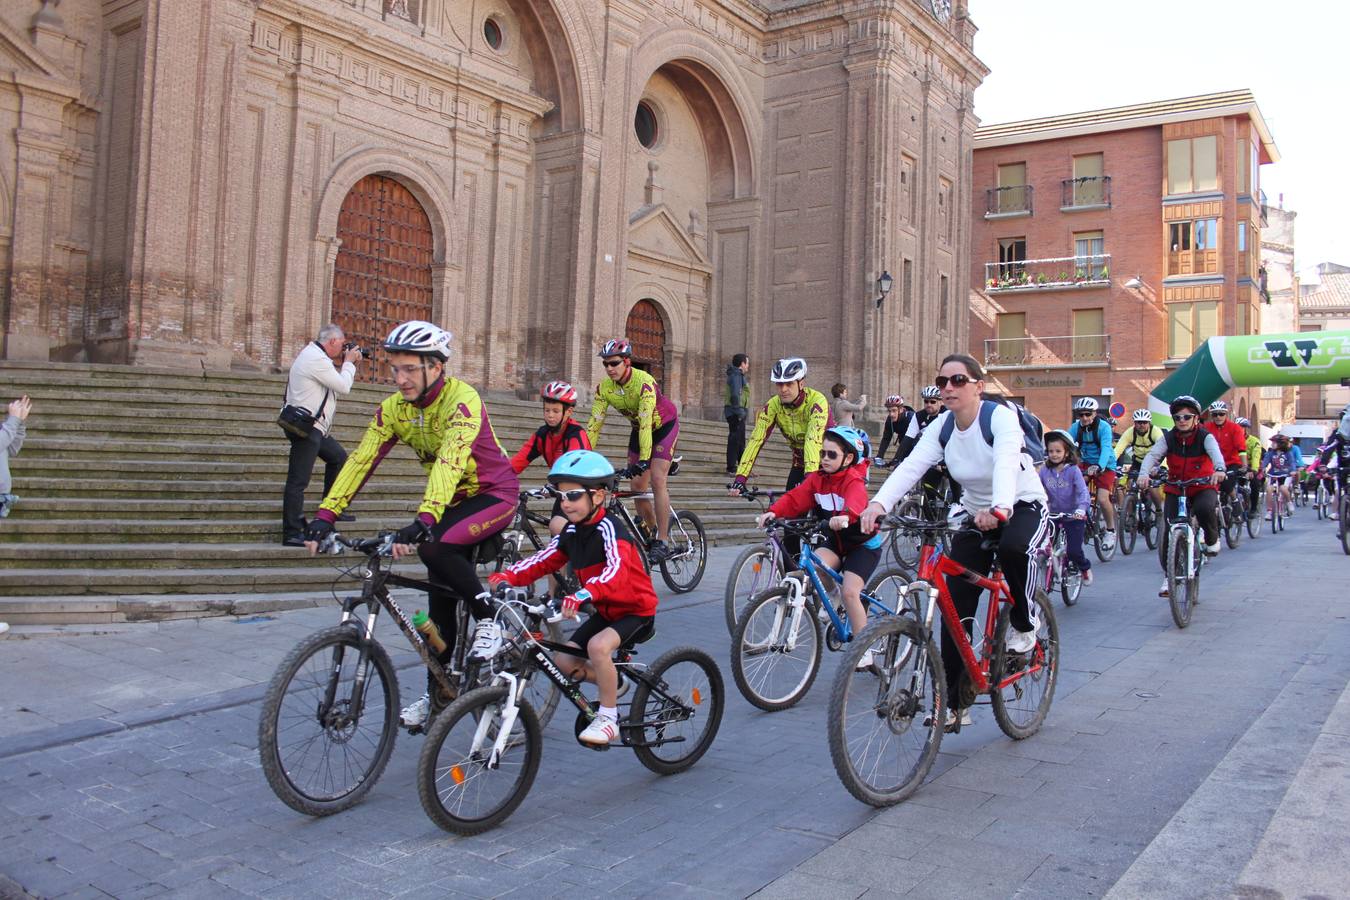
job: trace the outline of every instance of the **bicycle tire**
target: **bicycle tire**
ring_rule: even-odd
[[[1138,536],[1137,504],[1133,502],[1124,505],[1119,511],[1118,524],[1117,543],[1122,554],[1126,556],[1131,555],[1135,547]]]
[[[1149,550],[1155,550],[1160,542],[1162,529],[1162,511],[1151,497],[1146,501],[1151,513],[1148,519],[1148,525],[1144,530],[1144,536],[1146,545]]]
[[[897,615],[907,615],[917,620],[920,614],[916,601],[906,597],[908,605],[903,609],[899,608],[900,594],[912,581],[911,574],[902,568],[888,567],[875,572],[865,585],[863,592],[890,609]],[[869,619],[885,614],[872,609],[869,605],[868,609]]]
[[[1193,600],[1192,581],[1187,570],[1187,553],[1190,540],[1184,528],[1177,528],[1170,533],[1167,572],[1169,593],[1168,600],[1172,616],[1177,627],[1183,629],[1190,624],[1193,611]]]
[[[705,573],[707,558],[707,545],[706,534],[703,524],[697,515],[691,511],[684,510],[672,514],[668,534],[669,542],[675,555],[661,562],[659,566],[663,580],[670,589],[677,593],[686,593],[696,588]]]
[[[891,806],[908,798],[921,786],[937,757],[945,728],[946,706],[946,682],[940,654],[931,637],[925,637],[918,624],[903,617],[888,617],[875,622],[847,647],[831,688],[827,716],[828,747],[837,776],[853,797],[874,807]],[[859,656],[881,643],[881,662],[864,671],[856,671]],[[882,778],[882,760],[895,756],[894,777]],[[863,753],[878,752],[878,763],[862,761]],[[910,736],[910,750],[900,746]]]
[[[892,532],[888,546],[889,553],[898,566],[913,571],[918,566],[922,543],[917,532],[902,528],[896,528]],[[923,505],[918,499],[910,498],[901,504],[896,514],[900,516],[915,518],[923,518]]]
[[[633,749],[639,761],[650,770],[661,775],[677,774],[694,765],[706,752],[718,733],[725,706],[725,689],[720,670],[709,654],[697,648],[684,646],[672,649],[658,657],[647,670],[648,679],[660,682],[663,689],[694,709],[695,716],[687,716],[667,698],[655,691],[650,681],[640,680],[635,688],[628,721],[629,734],[645,736],[651,728],[659,739],[668,742],[652,746],[635,745]],[[691,721],[706,707],[708,713],[703,718],[707,725],[693,741],[681,734],[669,739],[668,732],[673,725]],[[666,679],[672,669],[682,663],[692,663],[697,671]],[[674,757],[668,757],[657,751],[666,746],[690,749]],[[705,686],[711,697],[701,696]],[[648,716],[655,716],[655,725]]]
[[[1075,606],[1080,598],[1083,584],[1083,576],[1075,564],[1068,560],[1064,560],[1060,576],[1059,583],[1062,600],[1066,607]]]
[[[774,554],[766,543],[745,547],[731,566],[724,592],[724,614],[729,635],[734,636],[737,623],[746,605],[757,596],[781,580],[781,566],[775,566],[773,562]]]
[[[764,592],[747,606],[732,641],[731,666],[735,683],[746,700],[758,708],[770,712],[779,711],[793,706],[808,692],[819,672],[822,653],[821,625],[810,602],[805,603],[797,622],[796,644],[790,657],[804,666],[797,675],[794,669],[784,669],[780,664],[789,654],[773,648],[785,646],[792,635],[788,634],[795,613],[789,602],[791,593],[788,587],[780,586]],[[770,678],[780,669],[789,673],[784,688],[771,691],[765,690]]]
[[[1350,497],[1343,495],[1340,499],[1338,517],[1338,523],[1339,539],[1345,554],[1350,556]]]
[[[312,660],[317,664],[311,678],[319,696],[301,701],[292,715],[302,722],[312,718],[332,678],[336,677],[341,688],[349,649],[353,658],[359,660],[361,637],[359,626],[339,625],[314,633],[295,646],[283,660],[270,681],[263,700],[258,729],[258,747],[261,765],[270,788],[283,803],[301,813],[312,816],[324,816],[346,810],[363,798],[380,778],[392,753],[397,734],[399,690],[396,671],[384,648],[374,640],[369,641],[370,676],[378,675],[383,688],[376,693],[368,680],[362,720],[373,715],[382,727],[369,760],[346,790],[317,794],[312,786],[298,784],[295,776],[298,763],[289,767],[283,757],[283,745],[304,744],[302,759],[311,755],[316,739],[288,741],[282,719],[288,690],[306,663]],[[343,763],[351,759],[357,721],[348,733],[333,734],[334,723],[319,727],[319,737],[340,739]],[[375,696],[384,702],[383,711],[370,705]],[[350,704],[349,697],[335,700],[335,705]],[[332,765],[319,766],[325,773],[332,774]]]
[[[1059,636],[1057,623],[1049,597],[1042,591],[1037,590],[1034,595],[1035,610],[1031,610],[1033,622],[1039,619],[1036,645],[1027,661],[1036,668],[1037,672],[1025,672],[1031,665],[1021,665],[1022,656],[1008,655],[1004,640],[1010,626],[1010,609],[1006,606],[1001,610],[995,627],[994,650],[990,663],[991,705],[995,720],[1006,735],[1015,740],[1022,740],[1036,733],[1043,724],[1052,703],[1057,683],[1059,663]],[[1034,701],[1024,704],[1023,698],[1031,685],[1023,684],[1029,679],[1042,689]],[[1005,675],[1014,675],[1018,670],[1026,673],[1003,687],[998,687]],[[1020,715],[1024,706],[1028,707],[1024,715]]]
[[[1258,502],[1258,508],[1253,512],[1249,503],[1246,519],[1246,528],[1249,538],[1256,539],[1260,535],[1263,527],[1264,519],[1264,513],[1260,509],[1260,505]]]
[[[1318,486],[1314,495],[1313,504],[1318,521],[1329,517],[1329,509],[1325,509],[1326,501],[1326,492],[1324,484],[1319,480]]]
[[[1099,507],[1094,506],[1094,525],[1093,546],[1095,554],[1101,562],[1105,563],[1114,558],[1116,550],[1114,543],[1108,550],[1106,546],[1106,536],[1107,532],[1104,521],[1104,516]]]
[[[1239,501],[1231,498],[1225,506],[1227,510],[1227,524],[1224,530],[1224,540],[1230,550],[1236,550],[1240,543],[1243,531],[1243,524],[1241,520],[1241,512],[1239,508]]]
[[[523,802],[537,773],[542,749],[541,729],[535,712],[526,700],[519,700],[516,723],[523,733],[518,741],[513,728],[511,741],[504,756],[524,755],[523,763],[517,766],[516,779],[504,797],[484,813],[473,816],[464,816],[458,803],[449,809],[439,787],[442,773],[455,784],[448,790],[453,792],[484,777],[487,772],[482,760],[470,755],[444,766],[438,764],[443,746],[456,726],[464,723],[471,742],[481,716],[494,705],[500,706],[508,697],[509,689],[504,685],[490,685],[474,689],[456,699],[432,723],[419,756],[417,776],[419,798],[428,817],[444,830],[461,835],[474,835],[490,829],[501,823]],[[488,741],[494,734],[489,726]],[[464,789],[464,795],[475,788]]]

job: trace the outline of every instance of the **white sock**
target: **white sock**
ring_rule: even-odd
[[[602,705],[598,709],[598,715],[607,718],[611,721],[617,721],[617,707],[606,707]]]

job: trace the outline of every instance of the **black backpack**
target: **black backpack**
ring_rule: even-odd
[[[1034,466],[1041,466],[1045,461],[1044,430],[1041,420],[1020,405],[1010,401],[999,401],[983,400],[978,416],[980,428],[986,442],[992,447],[994,443],[992,428],[992,416],[996,405],[1006,406],[1015,413],[1024,435],[1022,452],[1031,457]],[[949,415],[943,425],[939,434],[939,442],[944,450],[955,428],[954,417]]]

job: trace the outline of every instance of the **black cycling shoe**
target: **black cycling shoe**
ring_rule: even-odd
[[[662,540],[653,540],[648,550],[648,557],[649,561],[652,565],[656,565],[667,560],[673,556],[676,551]]]
[[[290,547],[305,547],[305,539],[301,536],[292,536],[283,539],[281,543],[283,546]]]

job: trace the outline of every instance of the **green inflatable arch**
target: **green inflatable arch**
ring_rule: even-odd
[[[1335,384],[1350,376],[1350,331],[1211,337],[1184,363],[1152,391],[1148,405],[1156,423],[1166,427],[1171,425],[1169,403],[1178,396],[1190,393],[1205,407],[1233,387],[1279,386],[1309,384]]]

